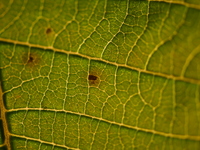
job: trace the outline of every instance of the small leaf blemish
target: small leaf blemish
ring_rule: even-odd
[[[93,81],[97,80],[98,77],[94,75],[89,75],[88,78],[88,80],[95,80]]]
[[[28,63],[30,63],[34,62],[34,57],[30,54],[29,56]]]
[[[90,86],[97,87],[99,84],[99,80],[98,76],[97,76],[93,74],[89,74],[88,77],[88,81]]]
[[[36,53],[35,52],[31,52],[29,53],[24,53],[22,56],[22,61],[24,65],[28,68],[33,69],[37,69],[34,67],[36,67],[40,64],[41,60],[40,56]]]
[[[46,34],[50,34],[52,31],[52,29],[51,28],[47,28],[46,30]]]

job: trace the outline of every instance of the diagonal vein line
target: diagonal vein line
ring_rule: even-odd
[[[55,52],[58,52],[66,54],[77,55],[82,57],[85,58],[92,60],[96,60],[101,61],[105,63],[120,67],[122,67],[134,70],[140,72],[156,76],[164,77],[165,78],[175,80],[182,81],[195,84],[200,85],[200,80],[196,79],[189,78],[181,76],[177,76],[161,73],[147,70],[131,66],[130,66],[123,64],[119,64],[115,62],[108,61],[101,58],[93,57],[78,53],[79,52],[75,52],[67,51],[63,49],[57,49],[53,47],[49,46],[45,46],[33,44],[26,42],[17,41],[3,38],[0,38],[0,42],[12,43],[13,44],[25,46],[37,48],[45,50],[51,50]]]
[[[93,116],[86,114],[70,111],[64,110],[49,109],[37,108],[21,108],[19,109],[11,109],[6,111],[9,112],[14,112],[22,110],[25,111],[37,110],[54,112],[61,112],[70,114],[74,114],[80,116],[89,118],[94,119],[108,123],[127,128],[139,131],[141,131],[153,134],[162,136],[167,137],[181,139],[185,140],[185,139],[189,140],[200,141],[200,136],[184,135],[174,134],[170,133],[166,133],[158,131],[151,129],[139,128],[141,127],[133,126],[125,124],[112,121],[102,118],[101,118],[94,116]]]
[[[163,2],[172,4],[176,4],[185,6],[191,8],[198,9],[199,10],[200,9],[200,5],[196,4],[191,4],[184,1],[172,0],[149,0],[147,1],[154,2]]]
[[[11,136],[25,139],[35,141],[42,143],[47,144],[54,146],[56,146],[69,149],[74,150],[81,150],[76,148],[65,146],[66,145],[62,145],[50,142],[45,141],[38,139],[25,136],[13,134],[10,134]]]

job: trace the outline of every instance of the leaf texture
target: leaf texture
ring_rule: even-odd
[[[168,149],[181,150],[200,150],[200,46],[200,2],[196,0],[120,0],[70,0],[66,1],[62,0],[53,1],[49,0],[0,0],[0,79],[1,83],[0,100],[0,149],[42,149],[80,149],[84,150],[93,149],[121,149],[126,150],[130,149],[145,150]]]

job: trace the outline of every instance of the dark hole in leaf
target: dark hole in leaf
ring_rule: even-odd
[[[27,69],[31,69],[32,71],[38,67],[36,66],[39,66],[41,62],[41,58],[39,54],[36,52],[29,51],[31,52],[26,52],[23,54],[22,55],[22,62],[24,66],[25,64],[26,68]]]
[[[52,29],[51,28],[47,28],[46,33],[46,34],[50,34],[52,31]]]
[[[34,61],[34,57],[31,55],[29,55],[28,63],[32,63]]]
[[[89,75],[88,78],[88,80],[97,80],[97,76],[93,75]]]

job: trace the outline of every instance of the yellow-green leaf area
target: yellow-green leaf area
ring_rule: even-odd
[[[124,0],[120,1],[114,0],[70,0],[66,1],[62,0],[55,1],[47,0],[40,1],[22,0],[1,0],[0,5],[0,128],[0,149],[12,150],[23,149],[51,149],[56,150],[67,149],[94,150],[98,149],[111,150],[126,150],[130,149],[145,150],[175,149],[200,150],[200,44],[200,4],[198,0]]]

